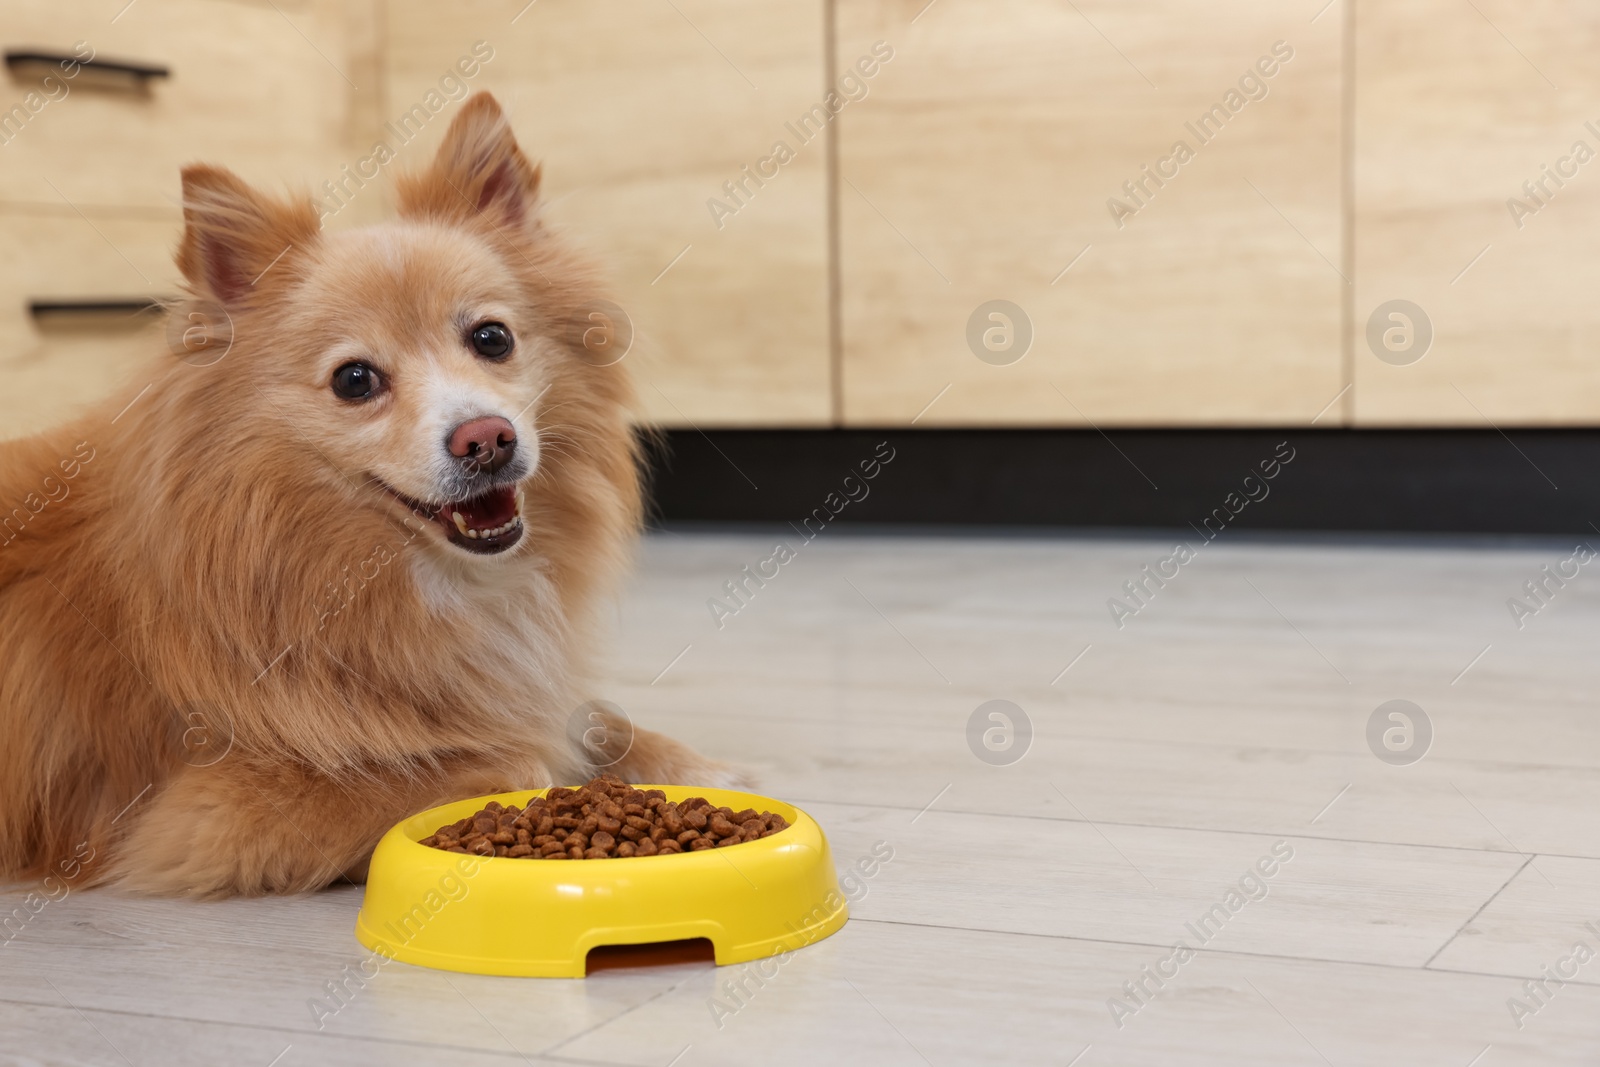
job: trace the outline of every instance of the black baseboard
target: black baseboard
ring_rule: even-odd
[[[1600,529],[1600,430],[1255,430],[872,430],[669,430],[650,446],[652,519],[662,522],[792,523],[901,524],[1175,528],[1229,525],[1258,530],[1291,530],[1519,534],[1588,534]]]

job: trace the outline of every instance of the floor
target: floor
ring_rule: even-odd
[[[299,898],[200,904],[131,900],[88,890],[48,903],[0,952],[0,1064],[317,1064],[911,1065],[1436,1064],[1444,1067],[1600,1063],[1600,853],[1599,579],[1587,568],[1536,602],[1522,588],[1573,554],[1573,543],[1218,538],[1135,601],[1122,588],[1173,553],[1159,537],[861,537],[830,529],[799,550],[746,604],[707,605],[742,568],[769,557],[778,534],[661,533],[645,542],[638,575],[617,610],[617,647],[604,692],[636,720],[756,769],[766,792],[799,803],[824,825],[841,870],[877,849],[893,858],[851,882],[852,921],[761,980],[701,963],[601,973],[583,981],[481,978],[388,964],[319,1028],[309,1002],[365,956],[350,933],[361,892],[350,887]],[[993,699],[1022,709],[990,720]]]

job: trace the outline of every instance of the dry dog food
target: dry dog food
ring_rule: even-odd
[[[603,775],[576,789],[558,787],[530,800],[525,809],[490,801],[483,809],[424,838],[420,844],[459,853],[529,859],[599,859],[659,855],[731,846],[765,837],[787,828],[788,823],[780,814],[716,807],[700,796],[673,803],[658,789],[639,791],[612,775]]]

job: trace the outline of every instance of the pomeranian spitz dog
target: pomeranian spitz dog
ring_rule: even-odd
[[[232,339],[221,358],[157,357],[135,385],[69,425],[0,447],[1,507],[0,556],[0,876],[13,880],[53,875],[151,893],[209,896],[300,891],[359,876],[379,836],[399,819],[436,803],[499,791],[585,781],[600,766],[635,781],[726,786],[740,776],[665,737],[629,727],[604,710],[583,711],[590,617],[624,572],[641,511],[629,385],[622,369],[584,349],[602,295],[592,274],[539,221],[538,180],[494,98],[478,93],[463,104],[428,171],[399,179],[397,222],[324,234],[311,202],[269,199],[218,166],[183,170],[184,232],[176,257],[188,290],[170,333],[218,318]]]

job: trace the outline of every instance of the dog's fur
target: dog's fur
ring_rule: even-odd
[[[594,277],[539,222],[539,171],[525,159],[493,97],[480,93],[464,103],[429,171],[400,181],[399,221],[335,235],[321,233],[311,202],[267,199],[224,169],[194,165],[183,172],[185,232],[177,256],[191,299],[226,308],[234,341],[223,359],[202,368],[164,353],[130,388],[66,427],[0,446],[0,508],[50,496],[47,506],[0,533],[0,707],[0,878],[39,877],[71,867],[80,879],[164,894],[217,895],[300,891],[359,874],[379,835],[402,817],[444,800],[585,779],[592,769],[566,725],[584,695],[588,619],[622,574],[641,511],[629,388],[621,366],[598,367],[580,357],[579,327],[599,296]],[[472,555],[382,487],[434,505],[451,498],[450,427],[485,414],[513,420],[529,472],[520,484],[525,535],[500,555]],[[616,771],[634,780],[729,785],[735,776],[677,743],[640,729]],[[330,391],[332,370],[353,358],[379,366],[392,386],[381,399],[355,405]],[[504,365],[481,360],[464,342],[461,323],[489,318],[511,326],[517,347]],[[225,737],[195,760],[175,740],[191,725]]]

